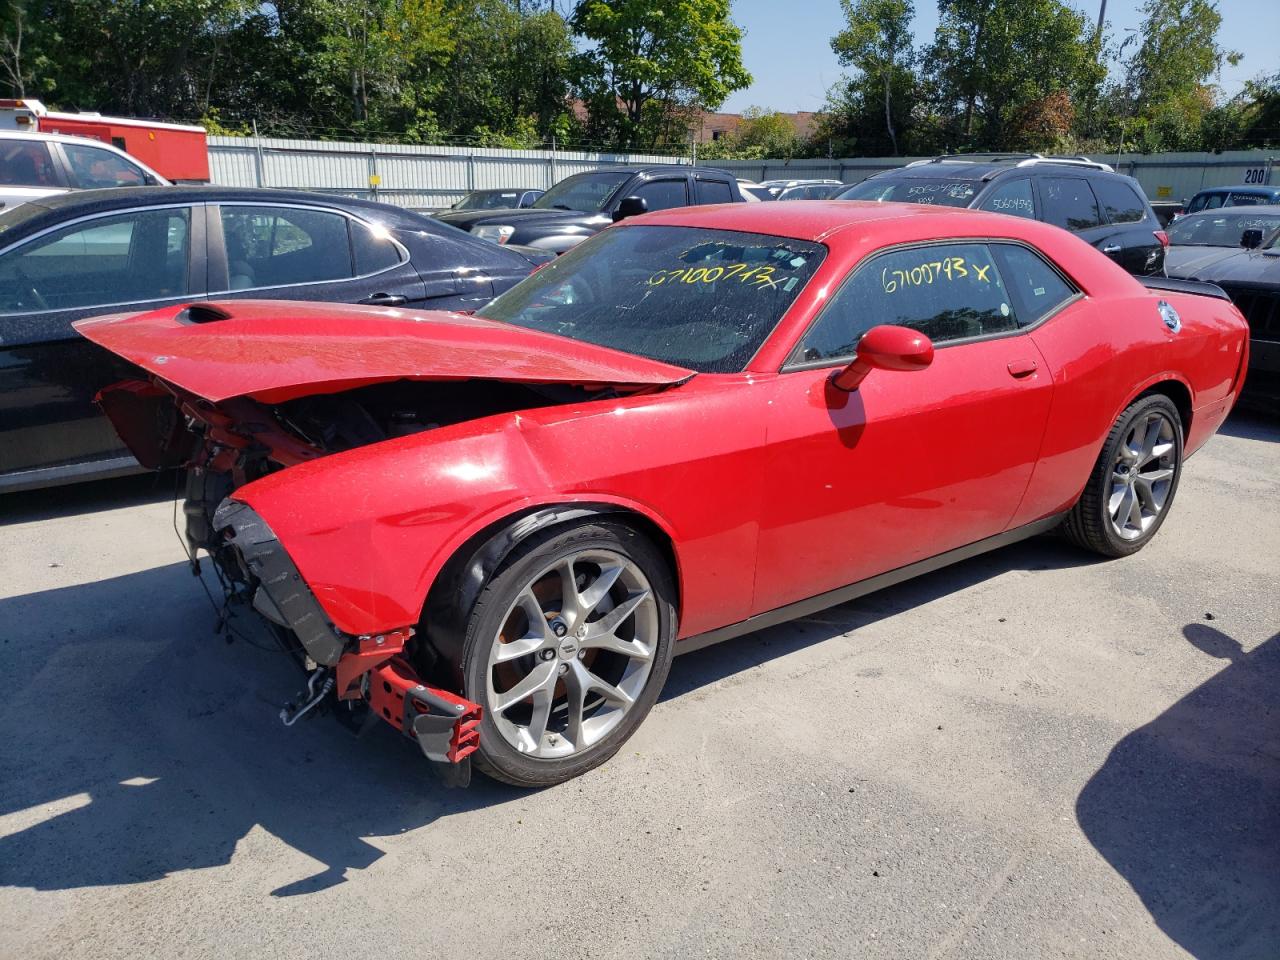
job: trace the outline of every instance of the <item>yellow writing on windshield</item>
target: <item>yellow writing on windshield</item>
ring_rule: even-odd
[[[768,265],[752,265],[745,263],[734,263],[721,266],[686,267],[668,270],[659,270],[649,277],[647,282],[648,286],[660,286],[671,283],[695,284],[700,283],[714,283],[721,280],[731,280],[760,287],[775,287],[779,282],[774,279],[775,267]]]

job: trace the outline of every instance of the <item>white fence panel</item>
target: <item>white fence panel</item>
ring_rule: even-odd
[[[338,193],[422,209],[447,207],[475,188],[547,188],[570,174],[624,164],[686,163],[688,158],[639,154],[612,154],[557,151],[292,140],[268,138],[209,137],[211,177],[216,184],[240,186],[270,186]],[[1272,181],[1275,158],[1264,150],[1211,153],[1180,153],[1095,157],[1138,179],[1152,201],[1174,203],[1185,199],[1203,187]],[[897,157],[708,162],[745,179],[836,179],[849,184],[920,158]]]
[[[623,164],[662,164],[683,162],[683,158],[640,154],[611,154],[553,151],[292,140],[268,138],[209,137],[209,150],[212,183],[231,186],[261,186],[320,191],[374,199],[422,210],[448,206],[474,189],[519,187],[545,189],[572,173]]]

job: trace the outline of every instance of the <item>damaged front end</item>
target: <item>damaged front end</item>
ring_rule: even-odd
[[[430,428],[403,406],[393,411],[348,397],[346,411],[340,396],[329,396],[318,405],[327,410],[325,435],[306,439],[294,417],[309,423],[318,404],[297,401],[273,407],[243,398],[216,404],[185,394],[161,380],[120,382],[101,391],[97,400],[143,465],[153,469],[186,468],[185,538],[192,561],[198,571],[198,551],[204,551],[213,563],[224,592],[221,625],[232,608],[252,607],[278,642],[295,657],[307,676],[305,690],[279,713],[285,726],[333,708],[345,722],[363,731],[378,718],[415,741],[448,785],[466,785],[470,778],[470,755],[477,749],[481,708],[451,691],[425,683],[413,664],[429,661],[428,651],[415,648],[415,625],[372,635],[349,635],[333,623],[268,523],[252,507],[231,497],[238,487],[278,470],[366,442],[389,438],[388,430],[399,432]]]
[[[477,317],[324,303],[238,301],[189,305],[78,321],[77,332],[145,371],[145,377],[105,387],[97,401],[143,467],[186,471],[184,538],[194,567],[206,552],[223,587],[222,629],[232,608],[252,607],[278,642],[294,655],[307,674],[305,690],[281,715],[287,725],[334,707],[337,716],[373,724],[379,718],[415,741],[451,783],[465,783],[477,744],[480,707],[457,696],[457,674],[436,655],[421,613],[426,594],[403,580],[411,571],[383,546],[358,546],[381,517],[367,513],[374,500],[393,516],[400,507],[392,490],[417,498],[424,483],[457,482],[475,469],[465,460],[460,472],[426,475],[431,462],[448,460],[449,446],[419,460],[413,477],[361,472],[358,450],[375,445],[414,443],[410,437],[444,428],[457,440],[470,422],[542,408],[664,389],[693,377],[693,371],[611,349]],[[442,524],[465,519],[473,494],[442,487],[438,494],[449,509],[419,511]],[[315,499],[317,471],[305,466],[331,456],[346,486]],[[332,523],[309,531],[311,552],[293,540],[294,557],[277,536],[294,537],[302,515]],[[362,532],[326,552],[317,576],[315,536],[341,535],[345,523]],[[279,496],[293,467],[310,499]],[[262,507],[263,483],[285,508],[279,517]],[[318,580],[309,584],[299,562]],[[255,493],[240,489],[260,480]]]
[[[404,654],[416,633],[413,628],[354,638],[341,632],[328,618],[267,523],[249,506],[226,498],[214,514],[212,527],[225,561],[227,552],[239,566],[238,581],[251,591],[251,607],[277,627],[290,632],[302,646],[310,672],[306,695],[281,711],[281,720],[289,727],[333,694],[340,703],[367,705],[369,719],[376,716],[417,741],[427,759],[448,768],[440,771],[446,782],[464,786],[471,776],[467,759],[477,748],[481,707],[448,691],[424,685]]]

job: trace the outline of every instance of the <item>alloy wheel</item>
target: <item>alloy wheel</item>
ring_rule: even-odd
[[[658,642],[660,625],[657,601],[645,575],[633,561],[614,551],[591,549],[559,559],[532,577],[516,595],[491,645],[486,673],[487,709],[498,731],[517,751],[534,758],[559,759],[578,754],[607,738],[632,708],[649,679]]]
[[[1155,524],[1165,508],[1174,481],[1176,468],[1176,427],[1166,413],[1154,410],[1132,424],[1119,448],[1113,465],[1108,510],[1113,531],[1123,540],[1130,541],[1140,538]]]

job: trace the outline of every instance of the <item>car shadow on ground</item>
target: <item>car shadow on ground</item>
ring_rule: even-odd
[[[795,620],[677,657],[661,698],[667,701],[796,651],[952,594],[1013,571],[1036,571],[1084,566],[1103,562],[1098,558],[1048,533],[952,565],[807,617]]]
[[[28,523],[173,499],[181,478],[175,471],[148,473],[13,493],[0,493],[0,527],[13,523]]]
[[[6,677],[6,695],[0,713],[0,884],[46,890],[152,881],[174,872],[227,864],[238,845],[258,826],[319,864],[262,869],[285,878],[271,893],[286,896],[324,890],[377,861],[385,851],[365,838],[392,837],[445,816],[518,798],[521,792],[478,777],[469,790],[445,790],[413,744],[379,723],[360,739],[329,716],[283,728],[277,710],[301,685],[301,670],[241,616],[245,638],[230,645],[212,634],[216,614],[182,562],[112,579],[0,600],[0,676]]]
[[[1258,405],[1237,407],[1219,428],[1219,432],[1225,435],[1245,439],[1280,442],[1280,417],[1275,414],[1276,405],[1272,403],[1265,407]]]
[[[1096,849],[1133,888],[1162,931],[1198,960],[1273,960],[1280,955],[1280,633],[1247,652],[1234,639],[1203,623],[1185,626],[1184,637],[1207,655],[1227,660],[1225,668],[1146,725],[1123,738],[1079,795],[1075,811],[1082,830]]]

